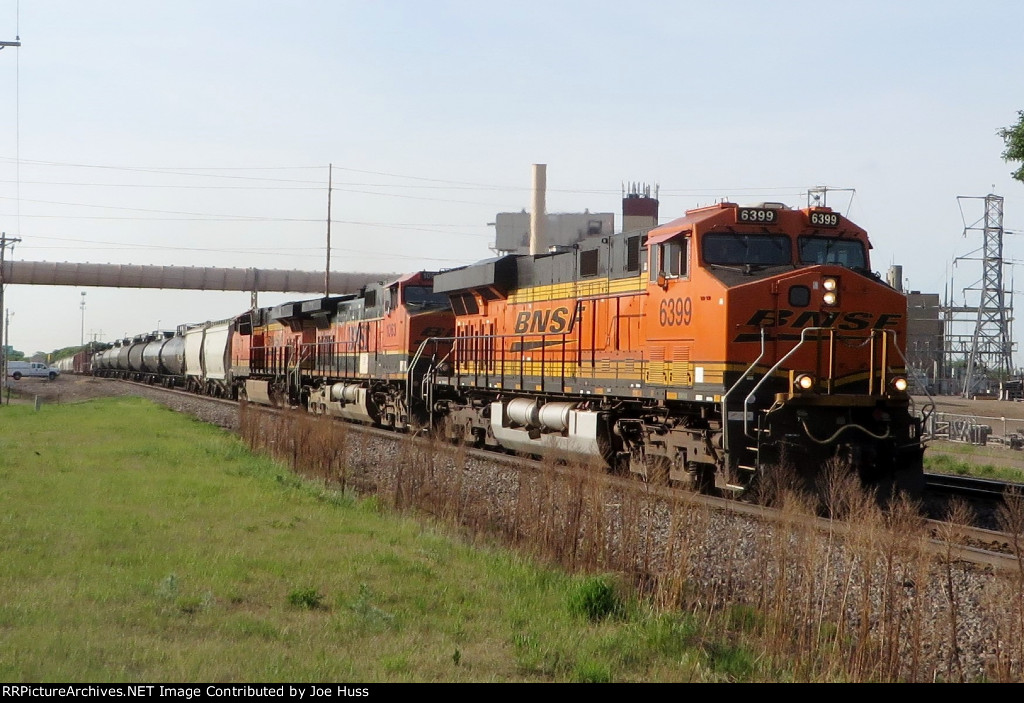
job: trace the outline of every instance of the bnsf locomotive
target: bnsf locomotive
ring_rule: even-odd
[[[906,298],[871,274],[867,233],[830,208],[791,209],[773,202],[747,208],[720,202],[642,234],[628,232],[587,240],[552,254],[506,256],[439,273],[421,272],[347,296],[335,296],[245,312],[213,335],[214,378],[203,379],[202,349],[193,373],[188,357],[181,375],[197,389],[239,395],[258,402],[303,405],[313,412],[397,427],[433,427],[452,440],[531,454],[587,461],[655,480],[685,482],[701,488],[744,489],[765,473],[785,466],[812,482],[825,462],[835,459],[856,469],[866,484],[919,490],[922,478],[921,418],[914,412],[905,377]]]

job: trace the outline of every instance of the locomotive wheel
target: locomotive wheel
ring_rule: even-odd
[[[686,472],[690,482],[689,487],[696,492],[701,493],[708,494],[713,491],[715,484],[716,467],[712,464],[695,462],[691,462],[687,467]]]

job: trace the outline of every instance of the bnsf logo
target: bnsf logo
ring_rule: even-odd
[[[871,329],[878,330],[897,326],[904,315],[887,313],[878,315],[865,311],[832,311],[828,312],[808,311],[799,312],[786,309],[777,310],[763,309],[755,312],[746,325],[758,327],[787,327],[794,328],[815,327],[834,328],[845,331],[853,331]]]
[[[561,307],[551,310],[521,311],[517,316],[514,328],[514,334],[542,334],[546,333],[555,334],[568,332],[572,330],[574,319],[567,307]]]

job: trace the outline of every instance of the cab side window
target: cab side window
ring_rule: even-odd
[[[655,259],[654,264],[651,269],[651,281],[657,280],[659,273],[671,278],[684,278],[688,276],[689,270],[688,266],[689,260],[689,238],[656,244],[653,255]]]

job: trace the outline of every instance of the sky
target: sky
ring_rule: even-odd
[[[513,1],[317,0],[36,1],[0,0],[0,40],[23,43],[0,52],[0,231],[22,240],[5,254],[17,260],[324,270],[330,178],[332,270],[391,273],[459,266],[492,256],[495,214],[530,207],[531,164],[546,163],[548,212],[614,212],[620,225],[623,182],[657,185],[662,223],[723,199],[744,204],[773,200],[804,207],[810,188],[829,186],[828,203],[870,232],[873,269],[882,274],[898,263],[908,289],[942,294],[951,284],[958,303],[981,278],[980,235],[985,194],[1004,197],[1004,258],[1024,263],[1024,185],[1012,179],[997,130],[1015,124],[1024,105],[1024,3],[1007,2],[710,2]],[[29,354],[237,314],[249,307],[249,294],[20,285],[6,288],[10,345]],[[311,296],[262,294],[261,306]]]

